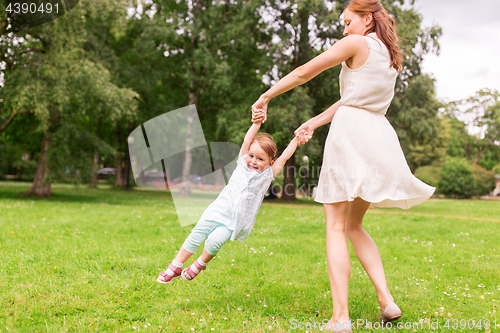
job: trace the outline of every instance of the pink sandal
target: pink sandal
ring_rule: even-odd
[[[169,269],[175,273],[173,275],[169,275],[166,271],[160,273],[158,279],[157,277],[157,282],[159,283],[166,284],[170,283],[173,279],[180,277],[182,272],[182,267],[176,267],[174,266],[170,263],[168,266]]]
[[[193,264],[189,265],[188,267],[183,270],[181,275],[184,280],[188,281],[194,279],[201,271],[206,269],[206,266],[201,266],[196,259]],[[194,273],[191,268],[192,265],[196,265],[195,266],[199,271],[198,273]]]
[[[389,302],[386,306],[384,310],[381,314],[380,316],[381,320],[385,323],[395,320],[401,317],[402,313],[399,307],[393,302]]]

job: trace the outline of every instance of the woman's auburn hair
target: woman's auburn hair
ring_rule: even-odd
[[[389,52],[391,60],[391,66],[398,71],[402,71],[402,63],[403,59],[401,50],[399,46],[399,40],[395,28],[395,21],[388,13],[379,0],[351,0],[346,7],[346,8],[362,16],[372,12],[374,25],[365,32],[365,35],[374,32],[377,34],[378,38],[380,38],[386,46]]]

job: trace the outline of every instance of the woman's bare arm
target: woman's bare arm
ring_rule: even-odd
[[[294,133],[296,136],[300,138],[300,144],[303,144],[311,139],[314,131],[317,128],[331,122],[337,111],[340,105],[340,101],[337,102],[320,114],[310,119],[300,126]]]
[[[338,101],[335,103],[326,110],[320,114],[315,117],[311,118],[309,121],[313,128],[314,129],[315,129],[331,122],[337,111],[340,105],[340,101]]]
[[[343,62],[364,51],[368,51],[367,42],[363,36],[356,35],[352,35],[341,39],[329,49],[311,60],[305,64],[297,68],[281,79],[265,93],[261,97],[265,103],[274,97],[292,89],[307,82],[322,72]]]

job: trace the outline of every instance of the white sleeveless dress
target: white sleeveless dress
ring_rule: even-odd
[[[394,94],[397,71],[390,66],[390,56],[386,47],[374,32],[365,37],[371,53],[362,68],[352,70],[343,62],[340,77],[340,91],[341,95],[340,106],[332,120],[325,144],[323,159],[315,201],[322,203],[332,203],[353,200],[359,197],[371,203],[369,207],[398,207],[407,209],[428,199],[434,193],[435,189],[416,178],[412,173],[407,163],[395,131],[385,116]]]

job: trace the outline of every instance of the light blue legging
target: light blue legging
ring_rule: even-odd
[[[232,231],[227,228],[225,224],[213,221],[208,221],[204,219],[201,219],[192,230],[186,239],[182,247],[189,252],[194,253],[204,240],[206,239],[205,244],[205,248],[210,255],[216,255],[224,244],[231,237]]]

